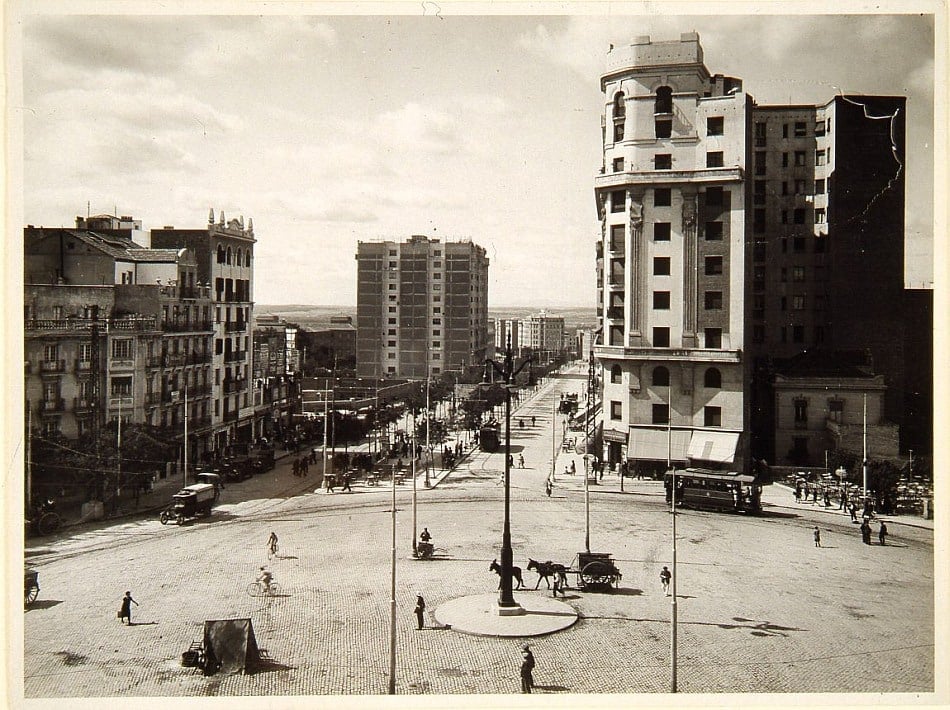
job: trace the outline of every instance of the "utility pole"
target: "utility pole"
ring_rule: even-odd
[[[188,423],[189,419],[188,404],[188,391],[187,382],[185,382],[184,387],[184,454],[183,477],[183,485],[187,487],[188,477]]]
[[[390,616],[389,681],[388,694],[395,695],[396,651],[396,472],[394,466],[392,476],[391,542],[391,581]]]
[[[676,582],[677,578],[676,535],[676,493],[675,468],[672,463],[672,429],[671,425],[672,417],[672,386],[671,383],[668,387],[668,420],[667,424],[668,434],[668,468],[671,472],[671,494],[672,560],[671,591],[672,595],[671,608],[671,666],[670,686],[672,694],[677,692],[677,601]]]

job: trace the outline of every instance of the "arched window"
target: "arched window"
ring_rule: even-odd
[[[226,263],[230,265],[231,263],[232,265],[233,256],[231,247],[230,246],[227,248],[226,255]]]
[[[611,371],[610,380],[612,384],[618,384],[622,383],[622,369],[620,365],[616,364],[612,366]]]
[[[251,264],[251,251],[249,248],[245,254],[245,266],[250,268]]]
[[[670,382],[670,377],[669,370],[663,366],[655,367],[652,373],[652,386],[669,386]]]
[[[716,368],[709,368],[705,371],[704,378],[704,386],[707,388],[712,388],[717,389],[721,388],[722,384],[721,372]]]
[[[243,250],[240,248],[238,248],[236,254],[236,259],[235,263],[238,267],[243,265]]]
[[[613,138],[615,142],[623,140],[624,136],[625,118],[625,100],[623,92],[619,92],[614,96],[613,109]]]
[[[225,251],[222,245],[219,244],[217,247],[217,263],[221,264],[225,263]]]
[[[672,93],[671,87],[667,86],[661,86],[656,89],[655,113],[660,114],[669,114],[673,112]]]

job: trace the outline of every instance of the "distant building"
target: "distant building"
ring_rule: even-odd
[[[419,378],[449,370],[458,370],[484,361],[487,347],[488,259],[483,248],[469,241],[447,242],[416,235],[404,242],[359,242],[357,254],[357,375],[364,377],[393,376]]]
[[[520,353],[521,349],[524,345],[522,338],[522,321],[519,319],[496,319],[493,321],[494,331],[494,346],[496,351],[503,352],[510,343],[513,353]]]
[[[350,316],[332,316],[328,326],[306,331],[303,347],[321,352],[324,366],[335,371],[340,366],[351,361],[355,361],[357,340],[357,331]]]
[[[564,317],[549,316],[542,310],[539,314],[530,316],[521,321],[521,347],[530,349],[537,352],[546,352],[552,357],[562,351],[564,347]]]
[[[253,385],[253,400],[259,425],[259,435],[269,438],[280,437],[292,423],[292,416],[299,408],[299,359],[296,343],[298,327],[275,316],[261,315],[254,318],[252,367]]]

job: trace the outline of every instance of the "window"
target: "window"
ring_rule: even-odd
[[[765,342],[765,330],[764,325],[753,325],[753,342],[761,344]]]
[[[755,147],[766,147],[767,128],[767,124],[764,122],[756,122],[754,126],[755,142]]]
[[[805,295],[792,295],[792,310],[805,310]]]
[[[669,291],[653,291],[653,308],[656,310],[669,310],[671,299]]]
[[[626,194],[625,190],[617,190],[610,193],[611,203],[611,212],[623,212],[625,208]]]
[[[825,223],[826,219],[826,210],[823,208],[816,208],[815,211],[815,215],[814,220],[816,224]]]
[[[758,205],[765,204],[766,196],[766,182],[763,180],[756,180],[754,183],[754,203]]]
[[[441,342],[439,341],[432,341],[432,347],[435,348],[441,348]]]
[[[396,318],[388,318],[386,322],[390,325],[396,325]]]
[[[611,225],[610,230],[610,249],[613,251],[623,251],[624,247],[625,226],[621,224],[622,225]]]
[[[610,418],[614,421],[618,421],[622,419],[622,402],[618,401],[610,401]]]
[[[705,192],[706,200],[706,204],[709,206],[722,206],[724,203],[724,190],[720,187],[708,187]]]
[[[763,151],[756,151],[754,155],[754,169],[755,175],[766,175],[766,153]]]
[[[781,296],[780,299],[780,310],[782,311],[786,311],[787,309],[787,297],[785,296]]]
[[[801,398],[796,398],[793,403],[794,409],[794,420],[796,427],[801,426],[807,426],[808,416],[808,403],[807,399]]]
[[[786,181],[782,181],[781,186],[781,194],[786,197],[789,193],[788,182]]]
[[[45,345],[44,348],[44,358],[43,358],[45,362],[55,362],[59,359],[58,356],[59,350],[57,345]]]
[[[615,119],[613,130],[613,138],[614,142],[618,142],[624,140],[624,124],[623,120],[619,120]]]
[[[614,158],[612,162],[612,166],[613,172],[619,172],[623,170],[624,164],[624,158]]]
[[[118,396],[123,397],[132,395],[132,376],[130,376],[112,377],[110,391],[112,396]]]
[[[806,194],[805,180],[797,179],[794,182],[794,195],[802,195]]]
[[[657,276],[667,276],[671,274],[671,257],[654,257],[653,262],[653,274]]]
[[[387,355],[387,359],[396,359],[396,357],[395,353],[388,353]]]
[[[805,160],[806,155],[805,151],[794,151],[794,165],[797,167],[803,167],[806,165]]]
[[[388,290],[393,291],[397,290],[396,289],[396,285],[395,283],[392,283],[388,284]]]
[[[388,306],[388,313],[396,313],[396,309],[397,310],[395,306]]]
[[[782,155],[782,167],[786,169],[789,165],[789,155],[787,152],[783,152]]]
[[[781,267],[780,272],[780,281],[784,283],[787,282],[787,267]]]
[[[789,137],[789,125],[786,123],[784,123],[782,129],[782,137],[786,139]]]
[[[723,293],[720,291],[706,291],[704,294],[704,304],[705,310],[721,310],[723,307]]]
[[[840,399],[830,399],[828,402],[829,418],[834,421],[842,424],[844,420],[843,414],[844,410],[844,401]]]
[[[622,384],[622,369],[620,365],[616,364],[611,367],[610,383],[615,384]]]
[[[805,224],[805,208],[796,208],[793,214],[793,218],[794,224]]]
[[[814,194],[818,195],[825,194],[825,179],[816,179],[814,183]]]
[[[704,426],[709,427],[722,427],[721,418],[721,408],[713,406],[704,406]]]
[[[126,339],[116,339],[112,341],[112,359],[133,359],[133,343],[132,339]]]
[[[655,170],[668,170],[672,169],[672,158],[671,154],[655,154]]]
[[[654,241],[671,241],[671,224],[667,222],[658,222],[654,224]]]
[[[764,208],[755,208],[753,214],[753,231],[757,233],[764,233],[766,230],[766,212]]]
[[[673,108],[672,95],[672,89],[668,86],[662,86],[657,88],[656,92],[655,109],[655,114],[663,114],[672,113]]]
[[[796,282],[801,282],[805,281],[805,266],[794,266],[792,272],[792,280]]]
[[[825,234],[820,234],[816,236],[814,243],[814,253],[825,253],[826,249],[826,243],[827,239]]]
[[[724,132],[724,117],[721,116],[717,117],[707,117],[707,136],[721,136]],[[759,126],[765,127],[765,124],[756,123],[756,136],[758,139],[759,133]]]
[[[723,223],[719,221],[711,221],[705,223],[705,239],[708,241],[718,241],[723,239]]]
[[[820,149],[815,151],[815,166],[822,166],[826,164],[826,154],[825,150]]]
[[[711,389],[720,389],[722,385],[722,381],[721,372],[716,368],[708,368],[704,374],[704,387]]]
[[[672,190],[669,188],[654,188],[654,206],[671,206],[671,198]]]
[[[387,335],[396,335],[396,329],[388,329],[387,331]]]
[[[669,406],[666,404],[658,404],[654,403],[652,406],[652,424],[665,424],[669,423]]]
[[[618,92],[614,97],[613,106],[614,140],[618,141],[623,139],[624,135],[625,109],[625,97],[622,92]]]
[[[723,151],[707,151],[706,156],[706,167],[723,167],[724,164]]]
[[[705,275],[719,275],[723,273],[723,256],[706,256],[704,261],[705,265]]]
[[[805,137],[807,134],[807,123],[803,121],[799,122],[794,122],[794,137]]]
[[[717,349],[722,347],[722,328],[705,328],[704,333],[705,347],[708,349]]]
[[[671,137],[672,133],[672,120],[668,118],[655,118],[655,137],[658,139],[666,139]]]
[[[653,327],[653,346],[656,347],[664,347],[662,348],[670,347],[670,331],[669,327]]]
[[[793,325],[793,331],[792,335],[793,343],[799,343],[799,344],[804,342],[804,326],[800,325]]]
[[[387,346],[390,347],[396,347],[396,343],[397,344],[395,340],[388,340],[387,342]]]
[[[663,366],[660,366],[653,369],[651,379],[651,385],[657,387],[668,387],[670,384],[670,374],[669,369]]]

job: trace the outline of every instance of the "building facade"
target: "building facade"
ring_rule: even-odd
[[[601,224],[601,246],[597,249],[602,339],[593,352],[603,369],[604,455],[612,464],[627,459],[635,470],[665,469],[668,461],[743,469],[748,452],[748,407],[744,387],[746,201],[745,172],[752,103],[738,79],[710,74],[704,64],[698,34],[686,33],[676,42],[651,42],[648,37],[637,38],[629,47],[612,47],[601,83],[604,98],[603,163],[595,182],[596,204]]]
[[[488,259],[483,248],[469,241],[447,242],[416,235],[404,242],[359,242],[357,254],[357,374],[362,377],[394,376],[421,379],[445,371],[462,369],[483,361],[488,347]]]
[[[523,347],[522,336],[522,321],[518,319],[494,319],[493,323],[494,329],[494,347],[497,352],[504,352],[509,343],[513,352],[519,353]]]

